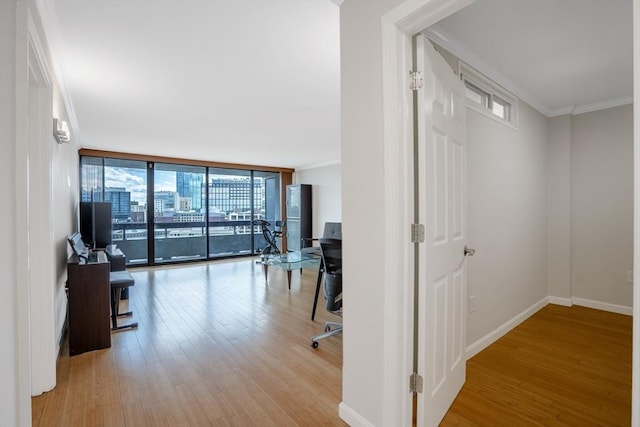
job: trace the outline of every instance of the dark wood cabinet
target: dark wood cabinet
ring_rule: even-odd
[[[98,262],[80,263],[75,255],[68,260],[67,267],[67,273],[69,336],[69,352],[71,356],[94,350],[111,347],[110,322],[110,264],[103,252],[98,252]]]
[[[312,239],[312,186],[307,184],[295,184],[293,185],[288,185],[286,194],[287,250],[293,251],[301,249],[301,239],[304,238]]]

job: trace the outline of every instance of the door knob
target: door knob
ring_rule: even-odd
[[[475,249],[469,248],[465,245],[464,250],[464,256],[473,256],[475,253]]]

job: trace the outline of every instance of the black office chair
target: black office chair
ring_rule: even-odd
[[[321,238],[333,239],[337,239],[341,240],[342,236],[341,229],[341,222],[326,222],[324,226],[323,234]],[[320,246],[314,246],[313,243],[320,240],[319,238],[301,238],[301,252],[320,256]],[[324,269],[324,264],[321,257],[318,273],[314,299],[312,309],[311,320],[314,321],[316,311],[319,292],[321,286]]]
[[[323,278],[324,282],[323,293],[326,300],[326,310],[341,317],[342,317],[342,260],[341,239],[329,239],[319,238],[322,259],[324,266]],[[342,323],[332,322],[325,322],[325,333],[311,337],[311,346],[316,349],[319,345],[319,340],[342,333],[343,327]]]

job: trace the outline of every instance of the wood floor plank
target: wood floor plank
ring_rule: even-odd
[[[631,419],[631,317],[580,307],[567,307],[548,305],[489,347],[467,362],[467,382],[442,421],[441,426],[471,425],[484,426],[629,426]]]
[[[69,357],[66,347],[58,363],[56,389],[33,398],[33,426],[279,426],[346,426],[338,417],[342,386],[342,336],[322,340],[318,349],[310,348],[310,337],[323,331],[323,322],[340,320],[319,307],[315,323],[309,319],[316,277],[315,272],[293,273],[294,280],[289,291],[285,272],[277,268],[270,269],[268,284],[255,260],[245,259],[146,269],[131,269],[136,282],[124,307],[129,304],[139,328],[112,333],[112,348]],[[624,426],[630,423],[631,389],[631,317],[584,308],[548,305],[467,363],[467,382],[442,422],[442,426]]]
[[[341,397],[342,336],[334,337],[317,352],[309,346],[311,336],[322,330],[324,320],[338,320],[320,307],[315,323],[309,320],[316,275],[308,270],[301,277],[295,271],[291,291],[287,287],[285,272],[273,267],[267,284],[260,266],[255,264],[255,258],[238,261],[222,261],[149,269],[131,269],[136,283],[120,310],[125,311],[129,304],[139,328],[112,333],[112,348],[70,357],[67,352],[62,355],[58,369],[58,385],[54,391],[34,398],[33,425],[100,425],[109,426],[150,425],[191,426],[212,425],[271,426],[290,425],[346,425],[338,419],[337,410]],[[295,413],[308,407],[309,416],[305,417]],[[312,374],[313,368],[324,372]]]

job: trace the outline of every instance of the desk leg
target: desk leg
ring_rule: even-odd
[[[321,286],[323,273],[323,267],[324,267],[322,259],[321,259],[319,268],[318,273],[317,282],[315,292],[314,300],[312,310],[311,320],[314,322],[317,305],[319,295],[319,291]]]
[[[288,287],[288,288],[290,291],[291,283],[292,270],[287,270]]]

